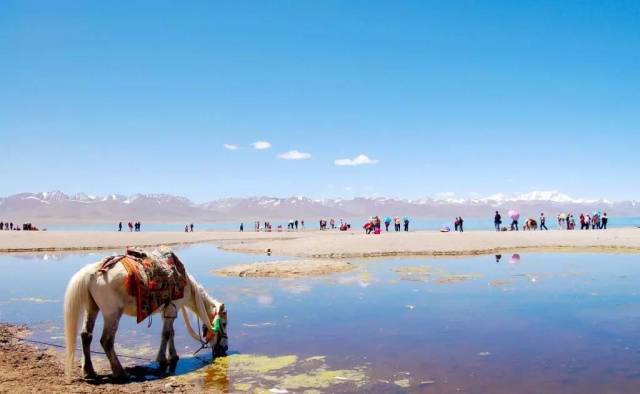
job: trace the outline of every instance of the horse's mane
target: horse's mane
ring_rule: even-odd
[[[212,298],[196,280],[189,274],[187,275],[191,289],[195,309],[194,311],[199,318],[209,330],[213,331],[213,328],[209,312],[212,308],[218,313],[224,309],[224,304]],[[186,309],[183,306],[182,311],[183,317],[185,320],[185,324],[190,335],[196,340],[201,341],[201,338],[196,334],[191,325]]]

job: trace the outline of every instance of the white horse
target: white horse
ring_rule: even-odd
[[[95,322],[99,311],[103,314],[104,326],[100,342],[109,360],[114,379],[125,380],[129,377],[120,363],[114,350],[115,335],[122,315],[136,316],[136,299],[129,294],[125,286],[125,281],[128,275],[126,268],[120,262],[106,272],[98,272],[101,261],[84,267],[71,278],[66,290],[64,305],[64,322],[66,349],[66,377],[70,381],[72,377],[77,335],[80,319],[84,315],[81,336],[83,355],[82,371],[85,378],[93,378],[97,376],[90,359],[90,346]],[[211,344],[215,354],[223,336],[214,331],[212,316],[226,314],[224,304],[210,297],[191,275],[187,275],[187,283],[184,289],[184,297],[173,301],[155,312],[162,312],[163,324],[160,348],[156,359],[162,368],[172,363],[176,363],[179,358],[175,349],[173,324],[178,310],[182,311],[187,331],[197,341],[205,343],[191,326],[185,307],[189,308],[199,317],[209,334],[205,340],[207,344]],[[222,323],[222,333],[226,333],[226,318]],[[167,344],[169,356],[167,360]]]

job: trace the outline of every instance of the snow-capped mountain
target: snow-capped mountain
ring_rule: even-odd
[[[543,211],[550,215],[561,212],[590,212],[596,210],[608,211],[609,215],[626,216],[640,216],[640,202],[633,200],[613,202],[606,200],[575,198],[558,191],[534,191],[526,193],[509,195],[500,193],[484,197],[461,198],[450,193],[437,197],[427,197],[416,199],[405,199],[381,197],[369,198],[362,197],[347,199],[313,199],[301,196],[283,198],[269,197],[225,198],[203,203],[196,203],[184,197],[167,194],[147,194],[94,196],[84,193],[68,195],[59,191],[23,193],[0,198],[0,220],[43,222],[105,222],[137,220],[157,222],[199,222],[250,219],[272,220],[298,218],[313,220],[324,217],[358,218],[374,215],[410,215],[416,218],[448,218],[460,215],[467,217],[483,217],[492,216],[495,210],[517,209],[525,216],[535,217]]]

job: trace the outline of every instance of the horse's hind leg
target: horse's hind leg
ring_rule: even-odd
[[[83,329],[81,333],[81,337],[83,352],[83,360],[82,369],[84,378],[88,379],[95,378],[97,375],[93,367],[91,359],[90,348],[93,335],[92,335],[99,309],[91,296],[85,314],[83,325]]]
[[[122,314],[122,310],[110,311],[107,314],[103,309],[104,322],[104,326],[101,340],[101,344],[108,358],[113,373],[113,377],[117,380],[124,380],[128,378],[126,373],[118,359],[114,349],[115,337],[120,319]]]

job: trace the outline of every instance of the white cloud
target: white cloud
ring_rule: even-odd
[[[236,150],[240,147],[238,145],[232,144],[225,144],[227,143],[223,144],[224,148],[228,150]]]
[[[267,141],[257,141],[252,144],[253,148],[259,150],[265,150],[271,148],[271,143]]]
[[[291,150],[287,152],[279,155],[278,154],[278,158],[286,160],[304,160],[309,159],[311,158],[311,154],[297,151],[298,150]]]
[[[349,166],[370,165],[377,164],[379,161],[375,159],[372,159],[362,153],[353,159],[336,159],[334,162],[336,166]]]

